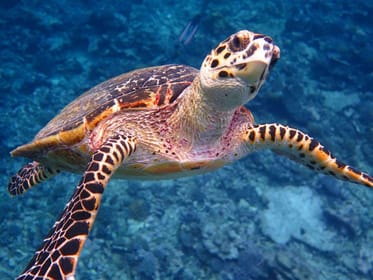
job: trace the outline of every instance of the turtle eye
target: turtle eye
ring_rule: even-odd
[[[244,50],[248,45],[250,43],[250,39],[247,37],[240,37],[236,35],[234,35],[232,39],[231,39],[229,43],[229,47],[232,51],[236,52]]]
[[[229,73],[227,71],[223,70],[218,73],[218,74],[220,78],[225,78],[229,76]]]

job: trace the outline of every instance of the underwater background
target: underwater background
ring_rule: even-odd
[[[35,1],[0,1],[0,142],[0,183],[0,279],[13,279],[22,271],[63,209],[81,175],[61,174],[18,197],[10,197],[7,191],[8,180],[27,160],[9,157],[9,152],[18,145],[31,141],[34,135],[69,102],[91,87],[111,77],[133,69],[169,63],[181,63],[199,67],[206,54],[221,41],[234,32],[245,29],[270,35],[281,49],[281,57],[258,96],[246,106],[253,112],[257,123],[278,122],[298,128],[316,138],[344,162],[369,173],[373,174],[373,23],[373,2],[361,0],[349,1],[177,1]],[[85,246],[77,268],[77,279],[235,279],[373,279],[373,190],[317,174],[269,151],[251,154],[243,160],[206,175],[174,180],[149,182],[112,180],[105,193],[96,223]],[[181,38],[182,32],[189,22],[193,28]]]

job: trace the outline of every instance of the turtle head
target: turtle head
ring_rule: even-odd
[[[220,43],[205,59],[202,64],[200,78],[202,91],[209,102],[214,102],[219,108],[229,110],[233,109],[248,102],[255,97],[266,78],[270,70],[280,57],[280,49],[275,45],[270,37],[262,34],[257,34],[246,30],[242,30],[232,35]]]

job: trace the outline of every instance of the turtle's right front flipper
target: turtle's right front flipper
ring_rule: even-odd
[[[260,125],[249,126],[244,133],[243,137],[249,148],[254,150],[257,149],[268,148],[278,152],[314,170],[330,175],[335,176],[336,178],[349,181],[353,183],[364,185],[369,187],[373,187],[373,178],[367,174],[356,170],[348,165],[343,163],[338,160],[316,140],[299,130],[279,124],[262,124]]]
[[[23,193],[33,186],[37,185],[37,184],[50,178],[57,174],[59,170],[47,167],[43,165],[36,161],[33,161],[23,166],[17,173],[17,174],[12,177],[8,185],[8,190],[11,195],[18,195]]]
[[[136,143],[133,138],[120,134],[110,138],[93,154],[85,172],[71,199],[66,206],[60,218],[56,222],[41,246],[34,256],[25,270],[16,280],[58,279],[65,280],[73,280],[78,260],[80,253],[95,220],[103,192],[109,180],[115,171],[122,163],[127,158],[135,151]]]

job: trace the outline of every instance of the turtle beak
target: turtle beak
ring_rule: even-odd
[[[245,63],[240,64],[236,65],[237,71],[235,75],[248,84],[249,84],[252,89],[258,90],[264,82],[269,72],[279,59],[280,57],[280,51],[279,46],[273,45],[272,50],[273,51],[263,52],[262,53],[258,52],[258,54],[255,58],[250,60]]]
[[[252,85],[257,84],[263,77],[265,72],[268,67],[268,64],[262,61],[252,61],[250,62],[245,64],[245,67],[238,72],[237,73],[237,77],[238,77]]]
[[[279,46],[273,45],[272,49],[266,52],[258,53],[256,57],[251,57],[251,60],[245,61],[247,62],[236,65],[237,70],[235,75],[241,80],[250,88],[249,95],[251,100],[256,95],[258,91],[264,83],[267,77],[269,72],[279,59],[280,55],[280,51]]]

